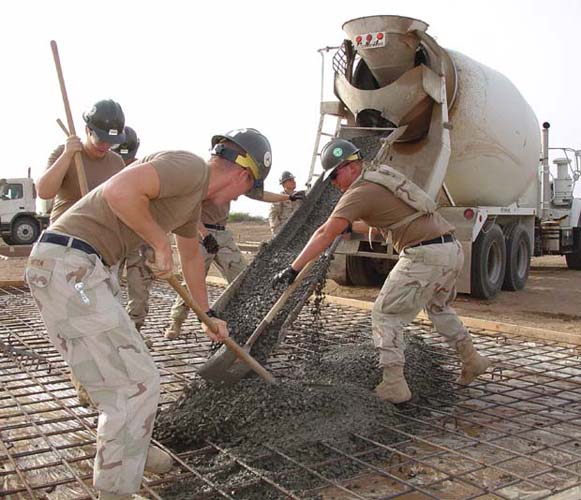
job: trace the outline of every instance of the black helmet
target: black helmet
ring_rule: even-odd
[[[120,144],[126,141],[124,131],[125,119],[123,111],[120,105],[112,100],[101,100],[96,103],[89,112],[83,112],[83,118],[87,126],[90,130],[95,132],[99,140],[113,144]]]
[[[295,179],[295,176],[289,171],[283,171],[283,172],[279,180],[279,182],[281,185],[288,180]]]
[[[112,149],[118,154],[125,160],[133,160],[135,157],[140,144],[140,141],[135,131],[129,126],[124,126],[125,141],[123,144],[115,145]]]
[[[252,128],[244,128],[230,131],[223,135],[217,135],[213,136],[211,141],[213,149],[213,153],[222,156],[238,165],[248,169],[251,173],[255,181],[253,188],[245,194],[251,198],[262,199],[264,188],[264,181],[268,175],[272,164],[272,152],[270,144],[267,138],[257,130]],[[228,154],[233,151],[223,147],[218,147],[223,141],[230,141],[237,145],[245,151],[248,155],[243,157],[235,154]]]
[[[325,178],[329,175],[337,168],[349,161],[361,159],[360,150],[352,143],[343,139],[333,139],[325,145],[321,153],[321,163],[325,173]]]

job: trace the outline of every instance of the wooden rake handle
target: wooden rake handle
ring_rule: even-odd
[[[76,135],[75,129],[65,84],[57,44],[53,39],[50,43],[57,73],[68,125],[69,134]],[[82,158],[80,153],[75,153],[74,157],[75,165],[79,182],[81,194],[85,196],[89,191]]]

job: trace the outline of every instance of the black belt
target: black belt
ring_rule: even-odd
[[[90,255],[93,254],[97,256],[101,261],[104,261],[102,257],[92,246],[85,242],[79,239],[72,237],[64,235],[53,233],[48,232],[44,232],[41,236],[39,241],[41,242],[50,243],[62,246],[73,248],[84,252]]]
[[[432,239],[423,241],[417,244],[408,246],[408,248],[413,248],[415,247],[435,244],[449,243],[455,241],[455,237],[451,234],[446,234]]]
[[[208,224],[204,223],[204,225],[207,229],[211,229],[220,231],[224,231],[226,228],[226,227],[222,225],[212,224]]]

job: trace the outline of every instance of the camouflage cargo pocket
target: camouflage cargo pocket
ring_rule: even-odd
[[[381,295],[377,300],[381,300],[381,312],[388,314],[397,314],[406,313],[416,309],[422,309],[425,301],[424,297],[428,292],[426,283],[418,281],[412,284],[395,280],[390,282],[389,288],[387,289],[386,293]]]
[[[30,259],[25,271],[25,277],[28,284],[31,288],[46,288],[49,284],[51,280],[55,264],[54,260],[50,259]]]

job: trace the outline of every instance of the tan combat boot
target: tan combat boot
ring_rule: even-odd
[[[145,497],[141,496],[137,494],[129,494],[121,495],[103,491],[99,491],[99,500],[146,500]]]
[[[133,494],[121,495],[120,495],[113,493],[103,491],[99,491],[99,500],[131,500],[134,498]]]
[[[170,455],[161,449],[153,445],[149,447],[147,458],[145,465],[145,471],[157,474],[164,474],[170,471],[173,465],[173,461]]]
[[[143,328],[143,323],[140,323],[134,322],[135,327],[138,332],[141,336],[144,342],[148,349],[152,349],[151,348],[153,344],[153,340],[148,336],[141,332],[142,326]]]
[[[70,375],[70,379],[74,388],[75,388],[79,402],[82,407],[87,408],[91,407],[95,408],[96,406],[91,399],[87,391],[73,373],[71,371]]]
[[[170,326],[166,329],[164,336],[167,339],[176,339],[180,336],[182,327],[183,321],[176,320],[172,320],[172,322]]]
[[[484,373],[492,364],[491,360],[479,354],[474,347],[470,337],[457,342],[456,349],[462,362],[462,367],[460,376],[457,378],[456,383],[462,385],[468,385],[476,379],[480,375]]]
[[[404,376],[404,366],[384,366],[382,382],[376,387],[375,391],[379,399],[396,404],[411,400],[411,393]]]

